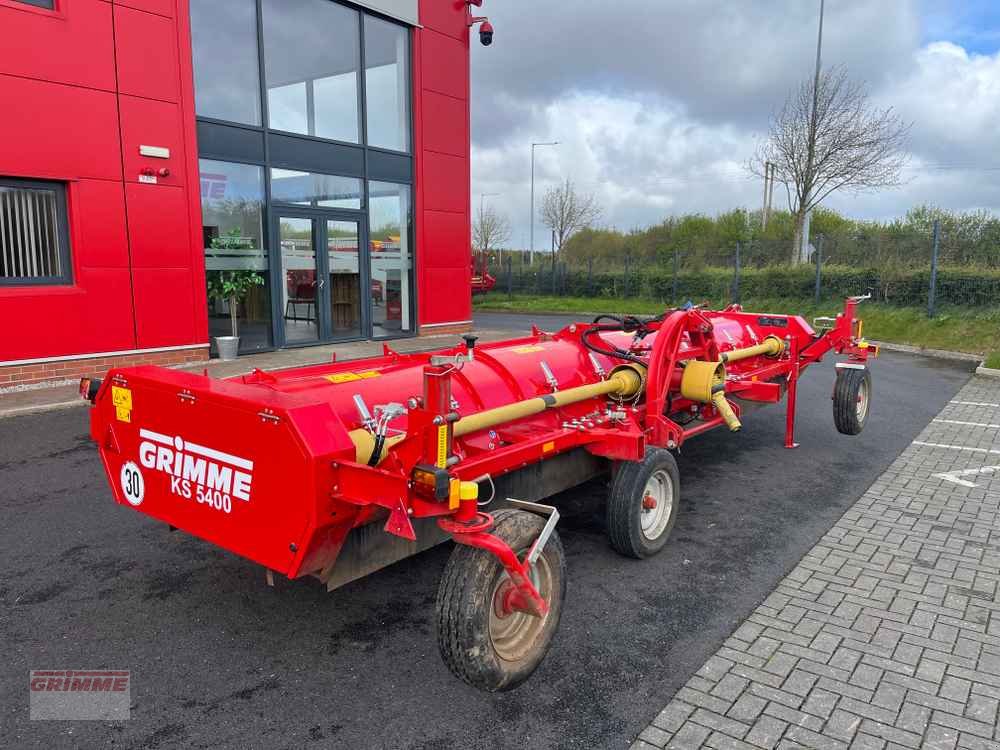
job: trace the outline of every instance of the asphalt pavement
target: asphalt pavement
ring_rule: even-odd
[[[555,498],[565,516],[559,527],[568,558],[570,581],[563,621],[551,652],[533,679],[511,694],[483,695],[452,678],[438,656],[433,627],[435,590],[450,549],[439,547],[332,593],[313,581],[280,581],[270,590],[261,569],[112,502],[82,409],[0,420],[0,628],[9,667],[0,674],[0,745],[11,747],[176,747],[513,748],[625,748],[701,665],[969,379],[971,365],[886,352],[874,365],[874,397],[868,429],[855,439],[836,434],[831,414],[832,361],[810,369],[799,384],[798,450],[783,450],[784,408],[771,407],[751,413],[741,434],[714,432],[687,443],[679,457],[683,503],[671,542],[660,556],[643,562],[618,557],[607,544],[603,523],[604,482],[594,482]],[[27,671],[33,669],[132,669],[132,719],[120,724],[28,721]],[[542,316],[476,315],[481,329],[554,327],[566,318]]]

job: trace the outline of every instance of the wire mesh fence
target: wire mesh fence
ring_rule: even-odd
[[[678,247],[658,250],[655,257],[634,257],[626,253],[617,258],[570,258],[562,261],[550,254],[537,254],[533,264],[526,253],[509,253],[499,268],[492,269],[498,280],[497,294],[621,299],[644,298],[672,305],[690,302],[719,305],[779,299],[819,305],[833,299],[871,293],[874,302],[901,307],[924,308],[932,318],[941,307],[1000,307],[1000,241],[983,243],[946,235],[937,223],[930,232],[899,235],[815,237],[807,261],[791,263],[791,243],[784,241],[740,241],[729,248],[686,250]]]

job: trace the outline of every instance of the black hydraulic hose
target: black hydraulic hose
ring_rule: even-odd
[[[371,456],[368,461],[368,466],[372,467],[376,467],[379,463],[384,446],[385,440],[385,435],[381,433],[377,433],[375,436],[374,446]]]
[[[615,332],[624,330],[623,327],[606,325],[594,325],[582,332],[581,341],[587,349],[602,355],[635,363],[645,365],[646,363],[643,359],[632,354],[626,351],[613,346],[604,341],[611,349],[605,349],[590,342],[590,337],[599,333],[608,332]]]

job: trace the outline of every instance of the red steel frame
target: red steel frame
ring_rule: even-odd
[[[399,354],[384,346],[384,356],[273,373],[258,371],[237,380],[223,381],[151,367],[114,371],[96,394],[91,426],[119,503],[126,502],[116,478],[127,460],[138,455],[141,427],[179,434],[238,453],[258,449],[263,470],[250,501],[222,523],[179,504],[163,480],[150,475],[146,481],[154,496],[139,509],[293,577],[330,571],[350,530],[385,519],[385,533],[416,541],[415,520],[432,519],[458,543],[488,550],[504,565],[513,584],[502,600],[505,609],[542,614],[547,605],[532,584],[528,565],[491,532],[492,518],[459,492],[462,484],[501,476],[577,448],[613,460],[640,460],[650,445],[674,450],[687,440],[726,423],[714,405],[682,397],[680,385],[685,362],[724,362],[727,353],[777,337],[783,342],[780,353],[733,360],[726,368],[725,394],[742,400],[775,403],[788,394],[785,446],[793,448],[797,382],[802,372],[832,351],[861,366],[878,351],[863,341],[854,297],[821,336],[798,316],[749,314],[736,305],[717,312],[695,308],[676,310],[615,335],[622,358],[594,354],[587,346],[588,323],[573,324],[553,335],[534,329],[531,336],[472,348],[474,342],[435,353]],[[546,410],[495,428],[454,437],[454,425],[461,420],[452,387],[465,404],[465,416],[528,399],[549,397],[560,389],[597,384],[627,357],[646,375],[645,391],[628,400],[601,396]],[[376,467],[362,463],[348,431],[363,429],[350,398],[362,391],[376,404],[410,400],[401,437]],[[130,392],[128,419],[117,415],[110,388]],[[445,473],[447,493],[425,481],[427,468]],[[286,553],[280,553],[279,523],[296,534]],[[276,504],[274,494],[289,495],[290,501]],[[232,416],[238,406],[251,417]]]

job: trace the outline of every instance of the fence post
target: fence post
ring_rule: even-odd
[[[508,255],[507,262],[507,283],[508,301],[512,301],[513,281],[513,272],[512,268],[513,264],[513,259]]]
[[[679,251],[675,249],[673,253],[673,267],[672,290],[672,304],[676,305],[678,296],[678,261]]]
[[[593,257],[588,260],[588,269],[587,292],[587,297],[593,297],[593,284],[592,280],[593,272]]]
[[[731,294],[731,302],[735,304],[740,304],[740,298],[741,254],[741,242],[737,240],[734,263],[734,276]]]
[[[931,270],[928,303],[928,317],[933,318],[936,314],[936,288],[940,239],[940,221],[935,219],[933,227],[933,238],[931,262]]]
[[[821,234],[818,239],[818,244],[816,249],[815,258],[816,269],[815,272],[815,304],[819,305],[821,297],[821,268],[822,258],[825,236]]]
[[[629,298],[629,277],[630,257],[627,253],[624,258],[624,267],[623,290],[623,298]]]

